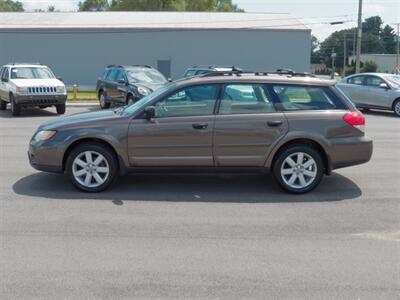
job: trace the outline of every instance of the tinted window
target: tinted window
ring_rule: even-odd
[[[125,80],[124,72],[122,70],[118,70],[117,72],[115,81],[117,81],[117,82],[121,80],[122,80],[126,81]]]
[[[353,84],[360,85],[364,85],[364,76],[354,76],[356,77],[352,77],[347,80],[348,83]]]
[[[118,72],[118,70],[116,69],[111,69],[108,73],[106,79],[106,80],[111,81],[115,81],[116,76]]]
[[[217,85],[199,85],[185,88],[176,92],[164,99],[160,101],[155,105],[156,109],[156,117],[168,117],[185,116],[208,115],[213,114],[216,101],[217,90],[218,90]]]
[[[110,71],[110,69],[105,69],[102,74],[102,79],[106,79],[108,74]]]
[[[2,79],[8,79],[9,77],[9,73],[8,68],[5,68],[3,74],[2,75]]]
[[[380,84],[385,83],[382,79],[376,76],[366,76],[365,80],[365,84],[369,86],[378,87],[379,87]]]
[[[300,110],[314,110],[337,109],[343,109],[344,107],[343,103],[339,99],[329,88],[325,87],[304,86],[296,85],[274,85],[273,90],[278,97],[279,101],[279,107],[283,110],[287,111]]]
[[[219,114],[244,114],[265,113],[274,112],[275,109],[270,96],[265,86],[260,84],[233,84],[225,86],[220,105]]]

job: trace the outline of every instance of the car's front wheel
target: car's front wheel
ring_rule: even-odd
[[[66,110],[66,104],[60,104],[56,105],[56,108],[57,114],[61,115],[65,114]]]
[[[10,95],[11,111],[13,116],[19,116],[21,113],[21,106],[15,102],[15,99],[13,95]]]
[[[100,92],[99,95],[99,102],[101,109],[108,109],[110,107],[110,103],[108,102],[107,101],[106,96],[104,92]]]
[[[296,145],[286,149],[279,153],[273,167],[273,172],[275,179],[282,188],[287,192],[299,194],[308,192],[314,189],[321,182],[323,175],[323,161],[319,152],[310,146],[300,145]]]
[[[1,99],[0,100],[0,110],[6,110],[7,106],[7,102]]]
[[[399,99],[395,101],[393,105],[393,109],[396,116],[399,117],[400,117],[400,99]]]
[[[101,144],[83,143],[72,150],[67,159],[66,168],[66,172],[74,186],[83,191],[88,192],[100,192],[106,189],[116,180],[118,173],[118,163],[114,153],[110,148]]]

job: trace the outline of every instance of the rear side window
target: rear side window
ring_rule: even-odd
[[[356,77],[352,77],[347,80],[347,81],[349,84],[364,85],[364,76],[354,76]]]
[[[273,90],[279,101],[277,104],[281,110],[288,111],[311,110],[345,109],[345,107],[342,101],[327,87],[292,85],[274,85]]]
[[[272,99],[269,94],[267,89],[264,85],[260,84],[230,84],[225,86],[222,96],[219,112],[219,114],[249,114],[264,113],[275,112],[275,108],[273,104]]]

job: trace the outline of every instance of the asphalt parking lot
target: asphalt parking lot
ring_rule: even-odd
[[[179,298],[276,299],[396,299],[400,292],[400,121],[390,113],[376,112],[367,114],[367,132],[374,140],[374,154],[371,163],[338,171],[326,178],[314,192],[300,196],[284,194],[273,183],[269,175],[193,174],[131,175],[121,179],[112,190],[99,194],[84,194],[74,189],[64,176],[37,172],[30,167],[26,153],[29,140],[39,124],[57,116],[53,109],[24,111],[21,117],[12,119],[10,111],[0,111],[0,209],[1,213],[0,299],[44,298],[53,299],[91,299],[148,298],[175,299]],[[67,112],[74,113],[96,108],[68,107]]]

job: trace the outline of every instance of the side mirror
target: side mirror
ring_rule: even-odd
[[[58,80],[62,82],[63,82],[63,78],[61,77],[57,77]]]
[[[8,82],[9,81],[8,78],[2,78],[1,81],[4,82]]]
[[[121,79],[117,81],[119,82],[117,83],[122,84],[126,84],[126,83],[125,79]]]
[[[154,118],[155,118],[156,112],[156,110],[154,106],[149,106],[145,108],[144,113],[145,113],[146,119],[150,120]]]
[[[388,87],[387,83],[382,83],[378,86],[381,88],[385,89],[389,89],[389,85]]]

